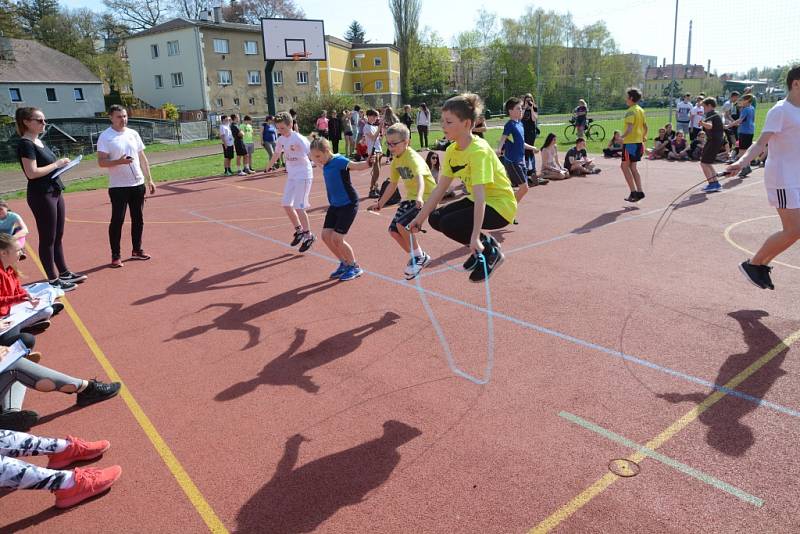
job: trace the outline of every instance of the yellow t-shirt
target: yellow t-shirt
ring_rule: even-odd
[[[457,178],[464,183],[469,193],[468,198],[474,202],[475,198],[472,190],[474,185],[485,185],[485,191],[486,203],[510,223],[516,218],[517,204],[511,184],[504,167],[494,151],[485,139],[472,135],[472,141],[466,149],[460,149],[456,143],[451,143],[445,153],[442,175],[453,178]]]
[[[410,200],[416,200],[418,192],[418,184],[417,177],[422,176],[424,185],[423,200],[426,202],[431,193],[436,188],[436,183],[424,159],[414,150],[408,148],[400,156],[392,158],[390,180],[394,183],[398,183],[402,178],[405,189],[405,199]]]
[[[629,107],[624,116],[624,122],[626,130],[628,124],[632,124],[633,126],[629,134],[623,138],[623,143],[628,144],[640,144],[644,142],[645,114],[644,110],[637,104],[635,104]]]

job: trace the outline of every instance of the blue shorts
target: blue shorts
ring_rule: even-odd
[[[501,160],[513,187],[518,187],[526,183],[527,183],[527,174],[524,162],[514,162],[502,156]]]
[[[623,161],[632,162],[639,162],[643,155],[644,149],[644,145],[641,143],[627,143],[623,145],[624,150],[622,155]]]

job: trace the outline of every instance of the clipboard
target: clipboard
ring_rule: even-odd
[[[73,168],[79,164],[82,159],[82,155],[78,155],[76,158],[71,161],[65,166],[55,171],[51,177],[51,179],[55,179],[69,170]]]
[[[0,361],[0,372],[2,372],[22,358],[29,354],[30,350],[23,344],[21,340],[18,340],[8,348],[8,352]]]

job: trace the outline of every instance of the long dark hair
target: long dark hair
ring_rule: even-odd
[[[541,145],[541,149],[547,148],[548,147],[555,142],[556,138],[555,134],[551,132],[547,135],[543,144]]]
[[[441,165],[441,158],[437,152],[433,151],[429,151],[427,156],[426,159],[426,163],[429,169],[433,170],[432,162],[432,158],[435,156],[437,159],[436,165],[436,169],[439,170]]]

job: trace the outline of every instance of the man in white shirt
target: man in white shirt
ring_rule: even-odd
[[[112,206],[112,215],[109,227],[109,239],[112,256],[111,267],[116,268],[122,267],[120,246],[122,228],[126,210],[130,208],[131,220],[132,253],[130,259],[149,260],[150,256],[146,254],[142,248],[143,220],[143,209],[146,191],[145,180],[152,196],[156,188],[150,173],[149,163],[144,153],[145,147],[137,131],[127,128],[127,111],[121,105],[112,105],[109,109],[111,127],[102,132],[97,143],[97,156],[99,167],[109,168],[109,195]]]
[[[677,104],[676,109],[676,117],[677,131],[683,132],[683,133],[688,135],[690,132],[690,124],[691,114],[693,107],[689,100],[691,95],[687,93],[683,97]]]
[[[234,141],[232,132],[230,126],[230,118],[226,115],[222,115],[220,120],[219,135],[222,143],[224,162],[224,175],[227,176],[234,174],[231,169],[231,163],[234,156]]]
[[[726,168],[729,174],[733,174],[749,164],[752,159],[762,153],[768,144],[769,155],[766,161],[764,182],[769,204],[775,208],[782,224],[782,230],[771,235],[751,259],[740,264],[739,268],[752,284],[763,289],[775,289],[771,280],[769,263],[800,239],[800,149],[800,65],[795,65],[789,72],[786,80],[788,93],[786,98],[777,102],[773,108],[769,110],[759,139],[734,163]]]

